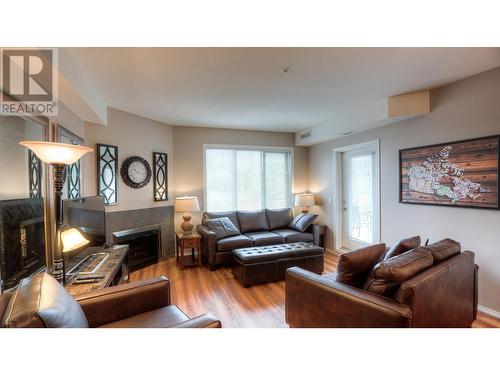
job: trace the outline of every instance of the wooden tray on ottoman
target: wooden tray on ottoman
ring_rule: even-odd
[[[233,250],[234,265],[232,270],[234,276],[245,288],[255,284],[283,280],[285,279],[285,272],[287,268],[297,266],[315,273],[322,274],[324,266],[324,249],[312,243],[306,242],[299,242],[295,243],[283,244],[237,249]]]

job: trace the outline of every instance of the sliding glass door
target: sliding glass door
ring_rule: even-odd
[[[378,170],[377,166],[378,160],[377,152],[372,148],[366,148],[343,152],[342,157],[342,232],[342,247],[351,250],[373,243],[377,241],[378,225]]]

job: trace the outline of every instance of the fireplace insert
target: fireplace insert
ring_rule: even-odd
[[[129,254],[130,270],[133,271],[158,262],[159,258],[159,252],[161,248],[161,230],[159,226],[145,226],[147,227],[134,228],[113,233],[113,242],[116,244],[129,244]]]

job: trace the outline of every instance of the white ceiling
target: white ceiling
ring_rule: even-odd
[[[500,48],[68,48],[83,77],[91,82],[99,96],[107,105],[172,125],[201,126],[294,132],[329,120],[345,107],[354,108],[381,98],[418,90],[437,87],[500,66]],[[289,73],[283,74],[282,67],[290,67]]]

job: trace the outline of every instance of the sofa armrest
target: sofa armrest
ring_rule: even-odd
[[[325,242],[325,237],[326,227],[325,225],[317,224],[313,224],[312,226],[311,224],[313,236],[313,240],[315,244],[316,245],[324,248]]]
[[[216,265],[217,238],[215,232],[211,231],[209,228],[202,224],[198,224],[197,227],[197,232],[201,235],[202,239],[202,250],[203,258],[207,261],[209,265]]]
[[[393,296],[394,300],[411,308],[413,312],[412,325],[419,328],[461,328],[470,327],[475,319],[476,301],[476,269],[474,261],[474,253],[467,251],[463,251],[421,272],[402,283]]]
[[[213,317],[209,314],[205,314],[200,316],[199,316],[177,324],[169,327],[170,328],[222,328],[221,322]]]
[[[82,308],[87,318],[90,327],[96,327],[133,316],[149,311],[170,305],[170,282],[164,275],[153,279],[114,286],[103,289],[90,292],[75,296],[75,298]]]
[[[287,323],[292,327],[323,328],[359,328],[382,327],[411,327],[412,313],[409,308],[392,300],[330,279],[302,269],[297,267],[293,267],[286,270],[286,281],[285,312]]]

